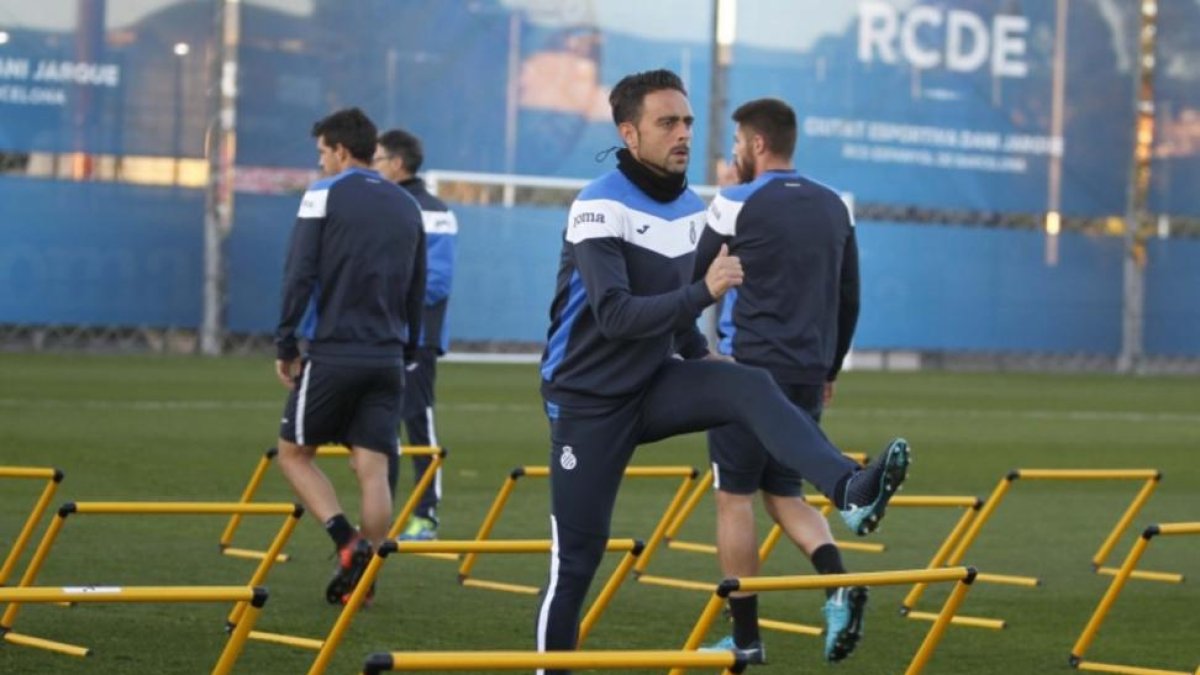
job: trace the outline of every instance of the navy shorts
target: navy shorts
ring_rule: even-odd
[[[286,404],[280,429],[280,438],[305,446],[336,444],[359,447],[391,455],[398,453],[396,430],[401,419],[404,390],[404,370],[400,364],[362,365],[306,361]]]
[[[760,490],[773,495],[790,497],[802,495],[802,477],[784,466],[771,457],[753,434],[745,426],[732,424],[708,430],[709,458],[713,468],[715,489],[734,494],[752,494]],[[819,424],[822,411],[824,385],[780,384],[780,388],[792,403],[806,412]]]

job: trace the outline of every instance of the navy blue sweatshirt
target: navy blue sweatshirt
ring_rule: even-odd
[[[423,180],[419,178],[411,178],[400,183],[417,201],[421,209],[426,241],[427,271],[420,347],[435,350],[440,355],[445,354],[449,346],[448,325],[445,320],[454,272],[455,254],[458,225],[455,215],[449,209],[446,204],[428,191]]]
[[[425,290],[425,256],[424,233],[419,205],[406,191],[369,170],[354,168],[312,184],[304,195],[293,231],[284,274],[280,319],[275,336],[278,359],[291,360],[298,356],[297,333],[308,342],[308,357],[315,360],[353,362],[399,362],[418,345],[421,329],[421,312]]]
[[[613,170],[585,186],[572,205],[564,238],[555,296],[551,306],[548,342],[541,361],[542,393],[548,402],[565,405],[604,405],[642,390],[665,360],[676,354],[697,359],[708,353],[706,341],[695,326],[699,313],[713,301],[703,281],[691,282],[696,243],[704,224],[704,203],[688,188],[670,202],[654,201],[619,170]]]
[[[795,384],[819,384],[836,379],[849,349],[859,315],[859,265],[853,218],[845,203],[835,191],[791,171],[767,171],[752,182],[722,190],[710,206],[705,230],[698,247],[694,278],[701,279],[722,243],[729,243],[731,254],[739,256],[746,274],[743,285],[725,295],[720,322],[721,352],[733,356],[737,361],[769,369],[778,381]]]

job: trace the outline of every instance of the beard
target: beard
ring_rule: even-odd
[[[739,182],[743,184],[748,183],[754,180],[756,167],[754,157],[743,154],[736,156],[734,164]]]

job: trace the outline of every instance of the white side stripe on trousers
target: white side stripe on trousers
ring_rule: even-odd
[[[546,643],[550,609],[555,598],[557,583],[559,575],[559,539],[556,519],[552,514],[551,519],[551,526],[552,542],[550,576],[545,596],[539,613],[537,629],[537,647],[539,652],[547,652]],[[536,675],[544,675],[544,669],[538,669]]]
[[[432,406],[427,406],[425,410],[426,414],[426,419],[429,441],[429,445],[435,447],[440,447],[437,438],[434,415],[434,410]],[[434,494],[435,499],[440,502],[442,498],[442,469],[439,467],[435,475],[433,486]]]

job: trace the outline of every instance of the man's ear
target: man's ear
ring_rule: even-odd
[[[751,144],[754,155],[759,155],[765,153],[766,149],[765,140],[761,134],[753,134]]]
[[[632,122],[622,122],[618,127],[618,132],[626,146],[632,151],[637,149],[638,141],[638,135],[636,127]]]

